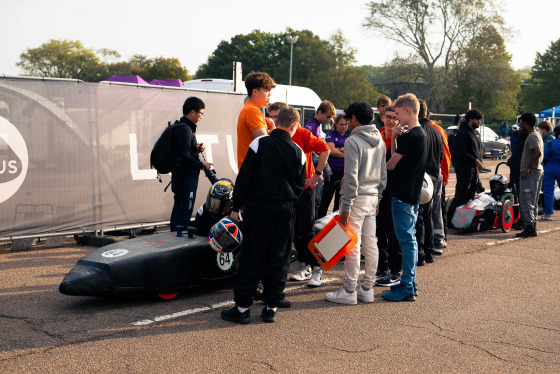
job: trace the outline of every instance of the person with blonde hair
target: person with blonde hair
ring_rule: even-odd
[[[417,292],[416,287],[416,269],[418,258],[418,246],[415,236],[415,227],[418,214],[418,210],[426,166],[427,150],[427,137],[418,120],[419,102],[415,95],[407,94],[399,97],[393,105],[396,115],[401,127],[396,127],[393,131],[391,150],[391,157],[387,164],[387,170],[393,170],[393,178],[389,187],[392,198],[392,207],[394,230],[402,250],[402,272],[400,284],[391,286],[391,291],[382,295],[384,299],[391,301],[415,301]]]

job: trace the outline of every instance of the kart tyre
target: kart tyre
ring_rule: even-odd
[[[505,200],[499,213],[500,215],[500,226],[503,232],[509,232],[513,224],[514,216],[513,205],[511,200]]]
[[[174,299],[178,296],[178,293],[159,293],[156,295],[156,299],[159,301],[161,301],[165,302],[170,301]]]

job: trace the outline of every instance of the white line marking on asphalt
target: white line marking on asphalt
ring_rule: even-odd
[[[189,309],[182,311],[166,315],[157,316],[152,319],[148,319],[137,321],[132,323],[132,325],[137,326],[145,326],[154,323],[177,318],[198,313],[215,309],[223,307],[234,303],[234,300],[228,300],[219,303],[213,304],[208,307],[202,307],[193,309]],[[305,288],[307,288],[306,284],[301,284],[303,285],[293,286],[285,288],[285,291],[290,291]],[[334,278],[323,279],[323,283],[329,283],[337,280]]]
[[[512,241],[520,240],[522,238],[519,238],[515,237],[517,238],[512,238],[501,240],[500,240],[493,242],[485,243],[486,246],[490,246],[495,245]]]
[[[490,246],[504,243],[508,242],[515,241],[523,239],[524,238],[515,237],[513,238],[511,238],[500,240],[493,242],[485,243],[486,246]],[[546,230],[542,230],[538,231],[539,234],[543,234],[555,231],[560,230],[560,228],[554,228],[552,229]]]

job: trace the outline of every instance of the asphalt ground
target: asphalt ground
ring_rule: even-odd
[[[528,373],[560,373],[560,301],[558,287],[560,259],[560,229],[555,221],[538,223],[539,237],[527,239],[514,239],[515,232],[503,233],[500,229],[463,235],[455,230],[449,230],[448,247],[435,262],[418,268],[419,298],[414,302],[390,303],[380,297],[388,289],[375,287],[375,303],[346,306],[324,301],[325,292],[339,289],[343,274],[342,263],[324,274],[325,282],[321,288],[307,288],[304,282],[288,282],[287,296],[293,303],[292,308],[279,311],[276,324],[264,324],[260,318],[261,303],[251,307],[253,321],[246,326],[220,320],[220,310],[229,307],[234,295],[229,283],[183,293],[171,302],[158,302],[148,298],[121,299],[65,296],[58,292],[58,285],[77,260],[95,248],[77,246],[70,239],[62,248],[44,249],[40,243],[30,250],[10,252],[7,245],[0,246],[0,373],[154,373],[238,373],[288,372],[317,373],[363,373],[382,371],[418,373]],[[484,186],[494,168],[491,173],[483,174]],[[497,161],[485,160],[488,166]]]

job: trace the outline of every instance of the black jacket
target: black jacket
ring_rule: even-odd
[[[172,171],[172,177],[198,177],[200,172],[204,166],[202,162],[199,159],[197,148],[196,131],[197,125],[193,123],[185,117],[181,117],[181,119],[174,125],[172,147],[175,160],[175,165]]]
[[[483,150],[481,141],[477,131],[472,130],[466,123],[463,123],[459,129],[455,138],[454,145],[455,150],[453,153],[455,160],[454,164],[455,168],[475,168],[477,159],[482,162],[483,156]]]
[[[290,201],[295,202],[303,192],[305,181],[306,171],[305,166],[306,158],[300,147],[292,141],[289,133],[281,129],[275,129],[269,135],[256,138],[251,144],[236,180],[233,195],[233,211],[237,211],[247,202],[285,202]]]
[[[427,140],[427,149],[426,172],[432,179],[433,182],[437,182],[440,174],[440,165],[443,158],[443,138],[437,129],[433,126],[428,118],[419,119],[419,122],[426,134]]]
[[[524,145],[528,135],[529,134],[522,129],[518,129],[517,132],[517,139],[512,149],[511,156],[508,160],[508,165],[512,171],[515,167],[519,171],[523,151]]]

